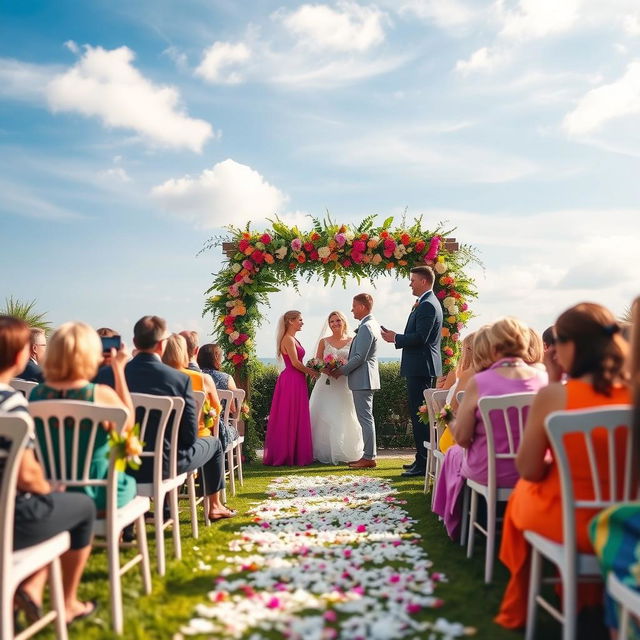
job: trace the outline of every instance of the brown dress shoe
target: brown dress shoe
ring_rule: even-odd
[[[376,461],[363,458],[349,465],[351,469],[356,469],[373,468],[377,466]]]

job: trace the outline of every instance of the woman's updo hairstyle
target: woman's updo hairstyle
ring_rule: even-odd
[[[496,321],[491,327],[489,331],[489,339],[494,359],[498,359],[508,357],[516,357],[526,359],[528,354],[530,338],[529,328],[515,317],[505,317]]]
[[[581,303],[568,309],[559,316],[555,323],[556,343],[573,342],[575,348],[574,357],[568,375],[575,379],[591,373],[593,379],[593,388],[598,393],[610,396],[612,384],[627,379],[625,364],[628,353],[628,344],[620,334],[620,327],[611,311],[596,303]]]
[[[476,373],[483,371],[489,368],[493,362],[491,351],[491,345],[489,339],[489,331],[492,325],[484,325],[477,330],[473,338],[472,355],[472,367]]]

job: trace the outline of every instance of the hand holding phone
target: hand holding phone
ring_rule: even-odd
[[[118,336],[114,336],[106,337],[102,336],[101,338],[103,354],[110,354],[112,348],[117,351],[121,348],[122,344],[121,336],[117,335]]]

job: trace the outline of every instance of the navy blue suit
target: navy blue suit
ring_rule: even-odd
[[[21,374],[15,377],[23,380],[37,382],[39,383],[44,382],[44,378],[41,367],[33,360],[30,358],[24,370]]]
[[[422,471],[426,465],[426,449],[423,443],[430,438],[429,428],[419,421],[417,413],[424,400],[424,390],[433,386],[437,377],[442,375],[441,348],[441,336],[443,317],[441,304],[432,291],[427,291],[421,298],[419,304],[411,311],[403,334],[395,334],[395,347],[402,350],[401,367],[400,374],[407,379],[408,403],[412,423],[416,453],[415,466]]]
[[[224,453],[219,439],[214,437],[198,438],[198,419],[191,381],[186,374],[166,365],[154,354],[142,352],[136,355],[125,367],[125,376],[129,392],[163,396],[176,396],[184,399],[185,404],[179,428],[177,467],[179,473],[196,469],[204,465],[204,476],[207,495],[224,488]],[[140,469],[132,473],[141,482],[152,482],[152,466],[147,458],[143,458],[143,463]],[[145,436],[146,445],[144,450],[153,450],[158,420],[153,421],[153,414],[149,420]],[[101,367],[94,381],[114,387],[113,370],[109,367]],[[164,469],[168,469],[168,458],[171,435],[169,427],[165,432],[165,443],[163,459]]]

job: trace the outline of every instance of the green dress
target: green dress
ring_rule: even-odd
[[[91,478],[100,479],[106,479],[108,473],[109,457],[108,431],[103,428],[97,428],[94,446],[92,453],[87,451],[90,432],[90,421],[81,421],[79,444],[79,451],[91,455],[90,470],[89,474]],[[29,403],[45,400],[76,400],[94,403],[95,384],[90,383],[83,387],[75,389],[59,390],[53,388],[42,382],[34,388],[29,397]],[[118,507],[124,506],[136,496],[136,480],[125,473],[118,473],[117,494],[117,501]],[[90,487],[70,488],[66,490],[83,492],[93,499],[98,510],[104,510],[106,506],[106,487],[89,486]],[[41,419],[35,419],[36,435],[43,450],[47,450],[44,432],[44,425]],[[51,434],[52,444],[56,457],[58,453],[58,439],[57,420],[51,419]],[[66,459],[71,461],[72,451],[72,443],[70,437],[66,442]],[[81,452],[78,458],[78,469],[82,470],[85,460]],[[49,473],[49,465],[45,464],[47,473]]]

